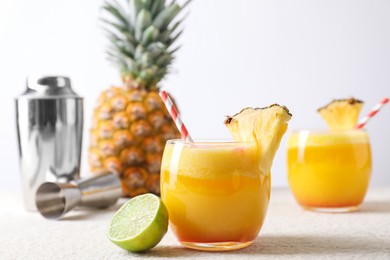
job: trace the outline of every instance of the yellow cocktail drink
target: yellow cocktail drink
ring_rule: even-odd
[[[288,179],[291,190],[299,204],[306,208],[325,211],[349,211],[356,210],[362,202],[366,193],[369,183],[371,172],[371,153],[368,135],[364,130],[344,130],[342,131],[300,131],[292,133],[289,139],[288,146],[287,162],[288,166]]]
[[[161,196],[168,209],[171,229],[181,243],[188,247],[205,250],[229,250],[244,247],[251,243],[257,236],[263,223],[268,207],[270,192],[270,175],[260,172],[258,164],[259,157],[255,142],[200,142],[185,144],[179,140],[168,141],[165,148],[162,165],[161,182]]]

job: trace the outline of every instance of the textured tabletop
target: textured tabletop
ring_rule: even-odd
[[[129,253],[112,244],[107,238],[106,233],[109,222],[114,213],[125,200],[121,200],[116,206],[107,210],[99,210],[87,211],[79,209],[69,213],[61,221],[54,221],[46,220],[36,213],[28,213],[24,211],[20,196],[15,193],[0,192],[0,259],[162,259],[166,258],[187,259],[360,259],[390,259],[390,188],[381,188],[369,190],[362,210],[354,213],[336,214],[316,213],[302,210],[295,202],[288,189],[273,189],[271,197],[271,202],[266,220],[257,240],[248,248],[236,251],[219,253],[201,252],[186,249],[179,245],[170,231],[158,246],[148,252],[140,254]]]

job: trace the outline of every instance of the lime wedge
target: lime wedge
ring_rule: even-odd
[[[131,199],[122,206],[116,213],[111,221],[108,231],[108,237],[113,243],[126,250],[133,252],[138,252],[148,250],[152,248],[158,244],[166,233],[168,228],[168,212],[166,207],[163,203],[160,198],[153,194],[144,194]]]

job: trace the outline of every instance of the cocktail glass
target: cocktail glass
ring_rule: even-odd
[[[270,174],[260,172],[258,165],[259,158],[255,142],[212,141],[205,141],[185,143],[180,140],[169,140],[165,148],[162,162],[161,179],[161,197],[168,209],[171,229],[178,240],[182,245],[194,249],[212,251],[234,250],[248,246],[255,240],[263,224],[267,211],[270,195]]]
[[[288,141],[287,159],[288,179],[291,190],[297,201],[303,208],[311,210],[327,212],[346,212],[358,210],[368,189],[371,173],[371,152],[369,138],[366,131],[356,129],[339,131],[323,130],[312,131],[308,130],[295,131],[291,134]]]

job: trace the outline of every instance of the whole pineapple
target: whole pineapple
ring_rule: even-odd
[[[173,45],[182,32],[179,28],[181,21],[173,21],[189,1],[180,6],[174,0],[168,3],[163,0],[124,0],[122,5],[115,0],[107,1],[103,8],[110,19],[103,20],[107,25],[107,33],[110,41],[110,45],[107,53],[111,61],[120,68],[123,86],[112,87],[101,94],[94,109],[92,127],[90,131],[89,163],[92,172],[100,172],[106,170],[118,173],[122,181],[123,195],[131,197],[148,192],[160,194],[160,169],[162,154],[166,140],[180,137],[175,125],[158,94],[158,83],[167,73],[177,50]]]

